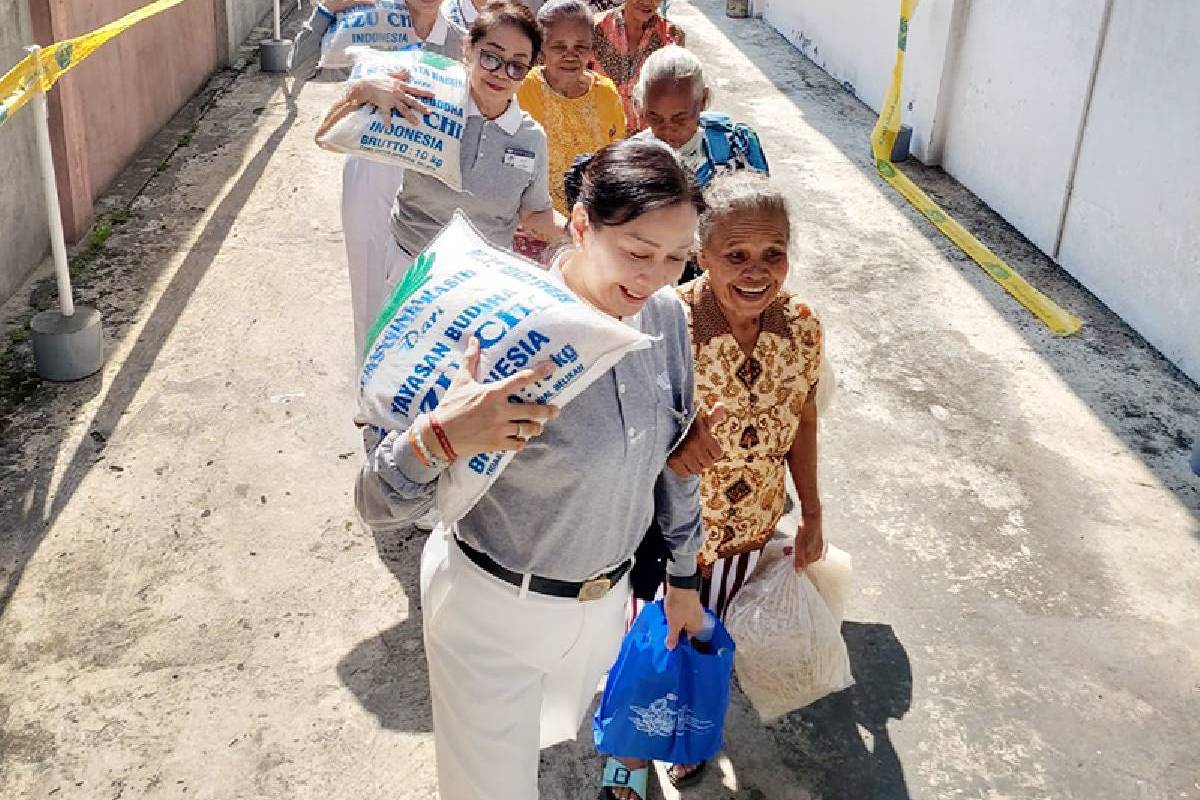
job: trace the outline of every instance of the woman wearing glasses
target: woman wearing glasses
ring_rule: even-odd
[[[548,187],[547,139],[541,127],[519,107],[514,95],[538,57],[542,40],[535,18],[526,6],[513,0],[497,0],[483,7],[469,30],[463,57],[468,72],[469,98],[460,154],[464,191],[455,191],[434,177],[409,171],[393,205],[389,223],[393,237],[386,259],[386,283],[378,308],[414,258],[449,221],[457,208],[463,211],[481,234],[499,247],[510,249],[518,223],[553,243],[562,238],[566,219],[554,211]],[[428,93],[415,89],[396,77],[385,76],[353,82],[349,97],[365,104],[394,109],[415,124],[427,110],[421,101]]]

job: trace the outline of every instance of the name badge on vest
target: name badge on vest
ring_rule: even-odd
[[[533,174],[535,163],[535,154],[531,151],[514,147],[506,147],[503,158],[504,165],[518,168],[528,173]]]

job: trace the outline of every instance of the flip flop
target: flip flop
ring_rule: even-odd
[[[684,777],[677,780],[672,768],[668,768],[667,773],[668,778],[672,785],[678,790],[686,789],[700,782],[707,768],[708,760],[697,763]]]
[[[611,788],[627,788],[633,790],[641,800],[646,800],[649,764],[637,769],[630,769],[615,758],[609,757],[604,767],[600,800],[616,800],[616,796],[612,793]]]

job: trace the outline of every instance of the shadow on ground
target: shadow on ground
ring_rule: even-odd
[[[1083,330],[1075,336],[1058,339],[877,176],[867,140],[877,115],[760,20],[735,20],[725,16],[725,4],[716,0],[691,0],[690,6],[709,20],[732,46],[742,51],[804,116],[805,122],[841,151],[846,158],[875,184],[879,193],[906,216],[916,230],[926,237],[1024,340],[1029,349],[1045,361],[1104,424],[1198,520],[1193,532],[1200,538],[1200,484],[1186,464],[1193,445],[1200,435],[1200,388],[1065,271],[943,170],[908,160],[902,170],[946,210],[1045,294],[1084,320]],[[721,96],[721,110],[755,123],[754,90]],[[767,143],[768,156],[781,154],[777,143]],[[827,258],[835,263],[840,254],[830,253]]]
[[[791,744],[785,751],[810,754],[819,783],[814,789],[823,800],[909,800],[910,796],[902,764],[888,732],[888,721],[903,719],[912,704],[912,673],[909,657],[889,624],[846,622],[843,627],[856,685],[772,724],[780,739]],[[811,765],[796,765],[801,772],[814,771]]]
[[[408,601],[408,612],[405,619],[397,625],[358,644],[337,665],[338,676],[359,702],[385,729],[410,732],[432,732],[432,722],[428,678],[423,647],[419,581],[421,553],[428,535],[410,526],[399,530],[373,533],[378,556],[400,584]]]
[[[129,335],[135,319],[149,317],[118,371],[106,385],[99,374],[73,384],[40,384],[29,398],[2,420],[4,437],[0,447],[0,486],[4,486],[0,517],[0,617],[4,613],[30,558],[91,470],[102,464],[105,444],[144,381],[175,324],[215,258],[237,218],[297,115],[296,87],[283,91],[288,113],[244,167],[240,158],[228,158],[230,147],[245,149],[254,139],[258,113],[281,92],[282,81],[258,80],[249,95],[255,104],[249,120],[231,137],[232,120],[208,137],[196,134],[199,124],[245,67],[216,73],[196,96],[143,150],[98,204],[98,210],[121,208],[121,221],[96,257],[94,288],[84,287],[78,300],[98,307],[105,319],[106,350],[110,353]],[[140,196],[169,197],[182,169],[195,159],[228,166],[225,174],[210,176],[211,195],[190,210],[199,216],[233,178],[233,182],[152,309],[144,309],[147,294],[175,254],[186,248],[195,228],[187,224],[171,225],[181,210],[168,203],[140,209],[135,202]],[[80,407],[102,394],[86,434],[70,454],[66,440]],[[226,158],[212,159],[219,150]]]

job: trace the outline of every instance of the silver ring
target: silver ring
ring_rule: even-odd
[[[522,423],[518,422],[517,425],[517,431],[516,438],[523,441],[525,440],[522,430]]]

